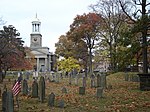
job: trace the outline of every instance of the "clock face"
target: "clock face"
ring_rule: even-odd
[[[36,38],[31,39],[34,41],[32,42],[38,42],[38,39]]]
[[[34,38],[34,41],[37,41],[37,38]]]

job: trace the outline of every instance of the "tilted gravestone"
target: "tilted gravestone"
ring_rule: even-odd
[[[45,80],[43,76],[41,76],[39,82],[39,99],[41,103],[43,103],[45,98]]]
[[[34,80],[32,84],[32,95],[31,93],[32,98],[37,98],[38,96],[38,84],[36,80]]]
[[[23,83],[22,90],[22,94],[24,95],[28,95],[28,84],[26,79],[24,79],[22,83]]]
[[[79,94],[81,95],[85,95],[85,87],[79,87]]]
[[[99,98],[103,97],[103,87],[98,87],[96,93],[96,97]]]
[[[48,99],[48,106],[53,107],[55,102],[55,94],[52,92],[53,93],[49,94]]]

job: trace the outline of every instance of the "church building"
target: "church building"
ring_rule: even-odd
[[[41,72],[52,71],[53,66],[54,62],[53,64],[53,59],[54,55],[50,52],[49,53],[49,48],[45,46],[43,48],[42,43],[42,36],[40,32],[41,24],[40,20],[37,18],[37,14],[35,18],[32,22],[32,33],[30,35],[30,47],[29,47],[31,51],[32,54],[34,54],[36,62],[34,68],[36,71]]]

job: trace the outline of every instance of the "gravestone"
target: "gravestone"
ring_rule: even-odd
[[[48,99],[48,106],[53,107],[55,102],[55,94],[52,92],[53,93],[49,94]]]
[[[55,79],[56,77],[55,82],[58,83],[59,83],[59,73],[54,74],[56,75]]]
[[[86,77],[83,77],[82,83],[83,85],[81,86],[86,87]]]
[[[7,105],[6,107],[7,103],[7,91],[3,91],[2,96],[2,112],[6,112],[6,111]]]
[[[101,79],[100,74],[97,74],[97,87],[100,87],[101,85]]]
[[[124,75],[125,81],[129,81],[129,74],[126,72]]]
[[[39,82],[39,87],[38,85],[39,89],[39,99],[41,103],[43,103],[45,98],[45,80],[43,76],[41,76]]]
[[[78,86],[79,79],[78,74],[75,76],[75,85]]]
[[[101,87],[105,88],[106,86],[106,74],[102,73],[101,74],[97,74],[97,87]]]
[[[79,87],[79,94],[81,95],[85,95],[85,87]]]
[[[26,79],[23,80],[22,93],[24,95],[28,95],[28,84]]]
[[[38,96],[38,84],[36,80],[34,80],[32,84],[32,95],[31,93],[32,98],[37,98]]]
[[[91,88],[95,87],[95,78],[94,74],[92,74],[91,79]]]
[[[58,103],[58,107],[60,108],[64,108],[65,104],[64,100],[60,100]]]
[[[70,72],[69,75],[69,85],[73,84],[72,83],[72,72]]]
[[[11,92],[7,92],[6,103],[6,112],[14,112],[14,104],[13,93]]]
[[[97,88],[96,97],[99,98],[103,97],[103,87],[99,87]]]
[[[26,72],[26,80],[29,80],[30,73],[28,72]]]
[[[67,90],[64,86],[62,89],[62,93],[67,93]]]

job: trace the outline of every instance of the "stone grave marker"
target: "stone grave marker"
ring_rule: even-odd
[[[91,88],[95,87],[95,78],[94,74],[92,74],[91,79]]]
[[[75,77],[75,85],[78,86],[79,80],[78,73]]]
[[[7,105],[6,107],[7,103],[7,91],[3,91],[2,96],[2,112],[6,112],[6,111]]]
[[[83,77],[82,82],[82,86],[85,87],[86,87],[86,77]]]
[[[100,87],[101,85],[101,79],[100,74],[97,74],[97,87]]]
[[[129,75],[126,71],[124,75],[125,81],[129,81]]]
[[[65,104],[64,100],[60,100],[58,103],[58,107],[60,108],[64,108]]]
[[[22,83],[23,83],[22,90],[22,94],[24,95],[28,95],[28,84],[26,79],[24,79]]]
[[[98,98],[102,98],[103,96],[103,87],[98,87],[96,93],[96,97]]]
[[[48,106],[53,107],[55,102],[55,94],[52,92],[53,93],[49,94],[48,99]]]
[[[41,76],[39,82],[39,87],[38,85],[39,89],[38,87],[39,91],[39,100],[42,104],[44,102],[45,96],[45,80],[43,76]]]
[[[6,112],[14,112],[14,104],[13,93],[8,91],[7,93],[6,102]]]
[[[64,86],[62,89],[62,93],[67,93],[67,90]]]
[[[36,80],[34,80],[32,84],[32,95],[31,93],[32,98],[37,98],[38,96],[38,84]]]
[[[79,87],[79,94],[81,95],[85,95],[85,87]]]

